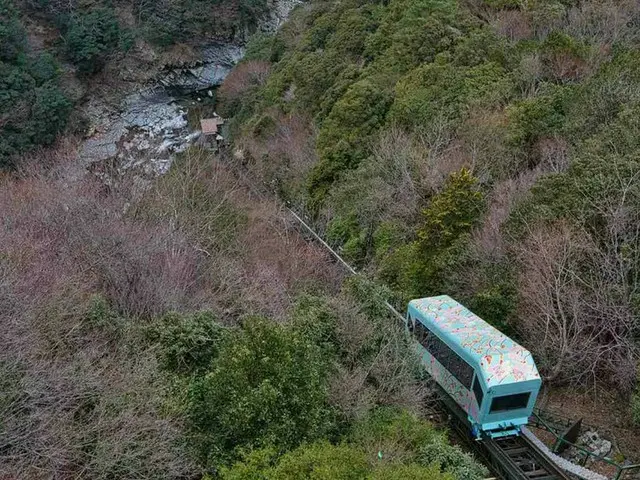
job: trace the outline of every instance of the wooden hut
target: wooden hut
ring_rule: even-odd
[[[212,118],[201,119],[201,128],[202,132],[203,140],[206,146],[217,148],[223,139],[223,138],[220,134],[220,127],[224,124],[224,120],[221,117],[217,116]]]

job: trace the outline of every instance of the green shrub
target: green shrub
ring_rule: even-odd
[[[503,282],[495,284],[481,290],[477,291],[469,301],[468,305],[469,309],[504,333],[509,334],[512,328],[509,322],[515,312],[517,299],[517,290],[514,282],[506,283],[503,278]]]
[[[445,434],[435,430],[433,426],[421,419],[405,411],[391,408],[380,408],[375,410],[367,417],[354,425],[350,438],[351,442],[370,453],[378,453],[378,457],[391,464],[398,463],[420,465],[424,467],[431,467],[437,478],[443,473],[447,473],[457,480],[474,480],[484,478],[488,473],[484,467],[468,454],[463,452],[459,447],[449,445]]]
[[[541,31],[546,31],[561,23],[563,18],[567,12],[567,8],[572,2],[560,2],[552,0],[544,0],[542,1],[530,1],[526,6],[527,12],[530,16],[533,27]]]
[[[40,85],[55,80],[58,76],[60,72],[60,68],[54,57],[50,54],[45,52],[35,57],[29,58],[29,70],[31,75],[39,86]]]
[[[337,317],[337,313],[335,309],[327,298],[308,295],[302,295],[297,300],[294,306],[292,317],[292,323],[295,329],[306,339],[322,349],[329,356],[334,355],[338,348],[338,341],[336,333]]]
[[[176,373],[187,374],[202,372],[210,367],[212,360],[216,358],[225,333],[226,329],[219,324],[215,315],[211,312],[205,311],[188,315],[177,313],[171,313],[164,316],[159,322],[158,326],[154,328],[152,334],[159,344],[158,354],[161,367],[165,369]]]
[[[365,479],[372,480],[454,480],[451,476],[440,472],[437,465],[427,466],[416,464],[388,463],[383,459],[374,463],[367,459],[367,452],[356,446],[347,444],[333,445],[327,442],[319,442],[309,445],[305,445],[285,454],[276,460],[271,449],[265,449],[250,452],[242,462],[238,462],[231,468],[221,470],[221,479],[226,480],[359,480]]]
[[[329,365],[320,348],[312,344],[294,329],[256,318],[246,320],[243,329],[226,337],[210,370],[205,376],[194,378],[189,389],[189,399],[186,412],[190,427],[192,440],[202,462],[210,466],[219,465],[233,459],[241,448],[258,448],[273,445],[286,450],[306,441],[312,441],[329,433],[332,428],[332,413],[326,403],[326,381]]]
[[[614,203],[633,209],[640,208],[640,192],[637,184],[634,180],[640,165],[638,158],[640,127],[637,108],[624,109],[616,120],[598,134],[585,141],[576,153],[576,157],[566,171],[546,176],[540,179],[532,189],[532,195],[525,199],[514,211],[509,220],[509,227],[514,233],[525,229],[535,221],[565,219],[587,228],[602,242],[614,227],[620,236],[625,221],[615,220],[617,226],[609,225],[605,212]],[[632,239],[631,225],[627,225],[628,230],[619,239]]]
[[[65,127],[72,106],[57,84],[57,79],[60,69],[51,55],[45,52],[36,56],[30,52],[26,40],[26,33],[19,19],[17,10],[6,0],[0,0],[0,168],[13,166],[21,153],[40,145],[50,145]]]
[[[403,329],[396,329],[391,315],[383,302],[391,297],[390,292],[369,281],[355,278],[347,281],[340,295],[336,298],[309,296],[302,296],[297,301],[292,315],[294,327],[309,341],[323,349],[327,358],[333,358],[337,356],[337,360],[344,363],[346,367],[352,367],[353,363],[364,364],[375,358],[380,352],[381,345],[395,336],[395,348],[399,356],[404,356],[405,362],[410,353],[404,351]],[[353,333],[349,327],[357,321],[365,322],[371,327],[367,333],[361,332],[353,338]],[[373,371],[367,378],[374,379],[376,375]]]
[[[278,62],[284,53],[285,46],[279,36],[261,32],[259,32],[251,36],[246,46],[245,54],[243,58],[244,61],[259,60],[259,61]]]
[[[580,84],[568,90],[563,107],[565,111],[565,129],[567,138],[572,144],[576,144],[597,133],[600,129],[616,119],[626,105],[637,105],[640,100],[640,50],[616,49],[610,62],[605,63],[590,77]]]
[[[453,45],[455,33],[451,28],[438,18],[417,16],[406,18],[397,26],[397,30],[392,35],[390,47],[381,56],[380,60],[372,65],[372,69],[380,66],[393,72],[403,73],[416,66],[433,62],[439,53],[447,51]]]
[[[364,451],[345,445],[333,445],[327,442],[321,442],[307,446],[304,446],[284,455],[273,470],[267,474],[267,479],[280,480],[301,480],[310,478],[316,480],[359,480],[366,477],[370,469]]]
[[[418,456],[420,463],[428,465],[438,465],[440,470],[451,474],[457,480],[476,480],[486,478],[487,472],[486,468],[475,460],[470,454],[463,452],[459,446],[453,446],[447,443],[445,438],[441,438],[440,441],[428,443],[420,448]]]
[[[553,30],[545,39],[541,46],[541,49],[544,54],[561,53],[569,54],[583,59],[588,53],[587,47],[571,36],[565,33],[554,31]]]
[[[365,259],[367,254],[367,232],[360,227],[354,214],[345,218],[339,217],[334,218],[329,224],[327,230],[327,238],[331,243],[340,245],[340,249],[341,253],[346,260],[359,267]]]
[[[513,145],[525,148],[531,148],[538,139],[548,136],[560,131],[565,119],[564,108],[560,89],[546,94],[523,100],[512,105],[508,109],[510,141]]]
[[[40,87],[35,90],[35,100],[32,107],[32,130],[35,143],[47,145],[52,143],[63,128],[71,111],[72,106],[69,101],[55,84],[49,83]]]
[[[324,93],[329,90],[340,76],[343,70],[350,65],[347,59],[334,50],[324,52],[316,51],[310,53],[294,55],[279,75],[286,76],[283,85],[284,89],[291,89],[293,93],[293,103],[297,109],[311,115],[315,115],[320,109],[323,99]],[[279,80],[276,75],[275,81]]]
[[[69,20],[64,38],[67,55],[72,62],[76,64],[81,72],[85,74],[91,74],[100,70],[104,65],[108,56],[114,53],[119,49],[126,48],[128,39],[126,33],[121,29],[114,9],[106,7],[99,7],[86,11],[81,11],[74,14]]]
[[[413,70],[400,80],[396,86],[396,98],[390,113],[390,118],[405,126],[420,129],[429,129],[434,121],[456,122],[470,106],[484,107],[499,104],[509,96],[512,88],[510,80],[498,64],[486,63],[471,67],[457,67],[447,61],[440,63],[432,63],[421,66]]]
[[[27,46],[26,37],[26,33],[19,19],[17,10],[11,0],[0,0],[0,61],[7,62],[15,62],[21,54],[25,52]]]
[[[484,0],[484,3],[494,8],[499,9],[515,9],[520,8],[521,4],[520,0]]]
[[[260,16],[266,12],[267,4],[266,0],[241,0],[237,2],[222,0],[215,2],[204,0],[173,0],[136,4],[137,14],[140,21],[143,35],[150,41],[161,46],[167,46],[177,42],[192,43],[213,38],[230,40],[239,30],[254,29]]]
[[[483,196],[478,187],[478,181],[468,169],[464,168],[457,172],[452,173],[444,187],[442,192],[433,197],[428,207],[423,210],[424,224],[418,231],[418,236],[422,252],[430,256],[436,254],[450,246],[462,235],[469,232],[478,220],[483,207]]]
[[[350,87],[358,80],[361,74],[361,66],[354,64],[349,64],[344,68],[336,78],[333,84],[322,96],[318,112],[315,117],[317,122],[321,125],[331,111],[336,102],[342,98]]]
[[[493,31],[487,28],[473,29],[468,35],[457,38],[453,55],[453,63],[457,65],[468,66],[475,66],[487,63],[492,63],[506,69],[513,66],[514,62],[515,53],[512,48],[504,38],[498,35]]]
[[[336,445],[323,441],[301,446],[278,457],[272,448],[251,451],[231,467],[222,469],[221,476],[223,480],[347,480],[354,479],[385,480],[389,479],[406,480],[474,480],[483,478],[487,473],[485,469],[457,447],[448,446],[445,435],[435,431],[431,425],[402,410],[384,408],[377,409],[354,426],[353,432],[343,443]]]
[[[441,192],[432,198],[431,203],[422,211],[424,222],[417,232],[417,240],[392,252],[383,260],[380,273],[404,294],[410,297],[431,294],[442,294],[447,291],[447,281],[464,261],[466,245],[471,230],[480,218],[484,204],[483,195],[478,187],[477,182],[468,169],[465,168],[451,175]]]
[[[83,333],[94,336],[97,332],[101,331],[110,335],[111,339],[119,340],[127,327],[130,326],[130,322],[117,313],[111,306],[105,297],[101,295],[95,295],[90,298],[87,311],[84,316],[82,326]]]
[[[388,221],[380,224],[376,229],[373,235],[374,253],[375,257],[378,261],[384,258],[389,252],[403,244],[405,237],[403,231],[405,227],[396,222]]]
[[[362,80],[350,86],[344,96],[334,104],[318,135],[317,146],[321,158],[309,177],[309,189],[312,200],[316,205],[324,199],[332,184],[343,171],[355,168],[368,154],[368,142],[370,135],[384,124],[386,113],[391,101],[390,94],[368,80]]]
[[[341,55],[357,57],[363,53],[367,36],[371,33],[375,31],[378,25],[377,21],[382,7],[378,5],[366,5],[359,8],[345,11],[339,17],[335,33],[330,37],[326,43],[326,48],[337,50]]]
[[[634,392],[631,397],[631,412],[633,424],[640,427],[640,386],[638,386]]]
[[[455,38],[462,33],[454,26],[458,10],[458,3],[453,1],[413,0],[392,0],[389,4],[377,30],[366,39],[364,55],[367,59],[374,60],[369,67],[370,72],[387,72],[395,75],[402,74],[421,64],[432,62],[437,54],[449,50],[454,43]]]
[[[349,441],[368,451],[376,453],[380,450],[383,457],[390,461],[394,459],[391,455],[408,460],[416,460],[423,446],[444,441],[444,436],[436,430],[431,424],[404,410],[393,408],[377,408],[366,417],[355,423],[349,436]]]
[[[417,464],[383,464],[374,470],[370,480],[423,480],[427,479],[432,480],[455,480],[450,474],[441,472],[436,464],[425,466]]]

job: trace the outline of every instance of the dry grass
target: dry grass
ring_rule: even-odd
[[[160,376],[155,356],[142,335],[143,325],[169,310],[188,311],[211,308],[230,321],[245,313],[261,313],[282,317],[296,291],[307,288],[325,289],[341,281],[325,254],[296,235],[285,216],[273,204],[254,200],[219,163],[201,153],[191,154],[167,176],[160,180],[139,206],[125,214],[125,201],[90,176],[78,176],[72,161],[73,147],[63,146],[40,160],[47,168],[32,165],[19,174],[0,179],[0,379],[0,478],[186,478],[198,472],[184,448],[180,418],[169,408],[165,382]]]
[[[17,179],[5,179],[1,185],[0,264],[0,302],[4,307],[0,313],[1,333],[0,369],[4,384],[0,408],[0,465],[8,478],[162,478],[183,476],[194,469],[179,445],[180,426],[174,420],[164,418],[154,355],[142,347],[134,353],[130,338],[123,337],[123,329],[136,324],[108,317],[105,325],[91,325],[92,294],[100,292],[124,313],[144,315],[170,308],[184,300],[182,289],[191,272],[178,267],[191,260],[180,247],[180,240],[159,230],[145,230],[126,223],[119,214],[119,203],[109,198],[92,182],[80,182],[67,190],[57,181],[41,173]],[[175,250],[175,255],[165,255],[167,248]],[[150,238],[156,238],[155,244],[145,243]]]

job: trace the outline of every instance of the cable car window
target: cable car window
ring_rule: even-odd
[[[436,359],[436,360],[448,370],[451,354],[453,353],[450,349],[440,338],[433,334],[429,336],[429,341],[427,346],[425,346],[429,351]]]
[[[429,334],[429,332],[422,323],[416,321],[414,329],[414,333],[413,331],[415,337],[418,342],[419,343],[424,346],[426,341],[426,339]]]
[[[483,399],[483,391],[477,376],[476,376],[473,383],[473,391],[477,401],[479,407],[481,407]]]
[[[490,409],[490,413],[513,410],[522,409],[527,407],[529,400],[530,396],[530,392],[503,396],[493,398]]]
[[[415,331],[415,336],[419,343],[446,369],[466,388],[470,390],[473,377],[473,368],[465,361],[461,358],[445,343],[436,335],[427,328],[420,322],[416,322]]]
[[[450,372],[465,388],[470,389],[474,371],[470,365],[455,353],[452,350],[449,359],[449,364],[448,369]]]

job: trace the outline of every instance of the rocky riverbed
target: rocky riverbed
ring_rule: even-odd
[[[245,49],[241,46],[228,44],[213,44],[202,48],[202,61],[193,66],[163,71],[154,85],[124,96],[119,104],[113,105],[97,99],[85,106],[85,112],[92,122],[91,136],[86,139],[80,151],[80,160],[85,167],[94,169],[110,184],[123,175],[140,177],[135,181],[141,186],[147,184],[153,177],[163,174],[169,169],[174,155],[183,151],[199,138],[200,131],[189,128],[184,97],[203,90],[202,96],[209,98],[207,94],[221,84],[233,67],[242,57]],[[110,164],[109,170],[95,168],[96,164]]]
[[[169,169],[175,155],[185,150],[199,138],[201,132],[189,126],[187,119],[189,101],[185,103],[185,98],[191,96],[196,103],[199,92],[203,100],[209,100],[215,90],[244,55],[244,41],[238,41],[226,44],[215,42],[196,48],[197,59],[189,64],[161,70],[151,84],[122,95],[122,99],[114,104],[96,96],[85,105],[84,112],[91,124],[89,133],[80,150],[79,159],[83,167],[101,176],[107,184],[112,184],[125,176],[136,186],[135,191],[141,193],[155,176],[164,174]],[[260,27],[263,31],[276,31],[300,0],[275,0]]]

